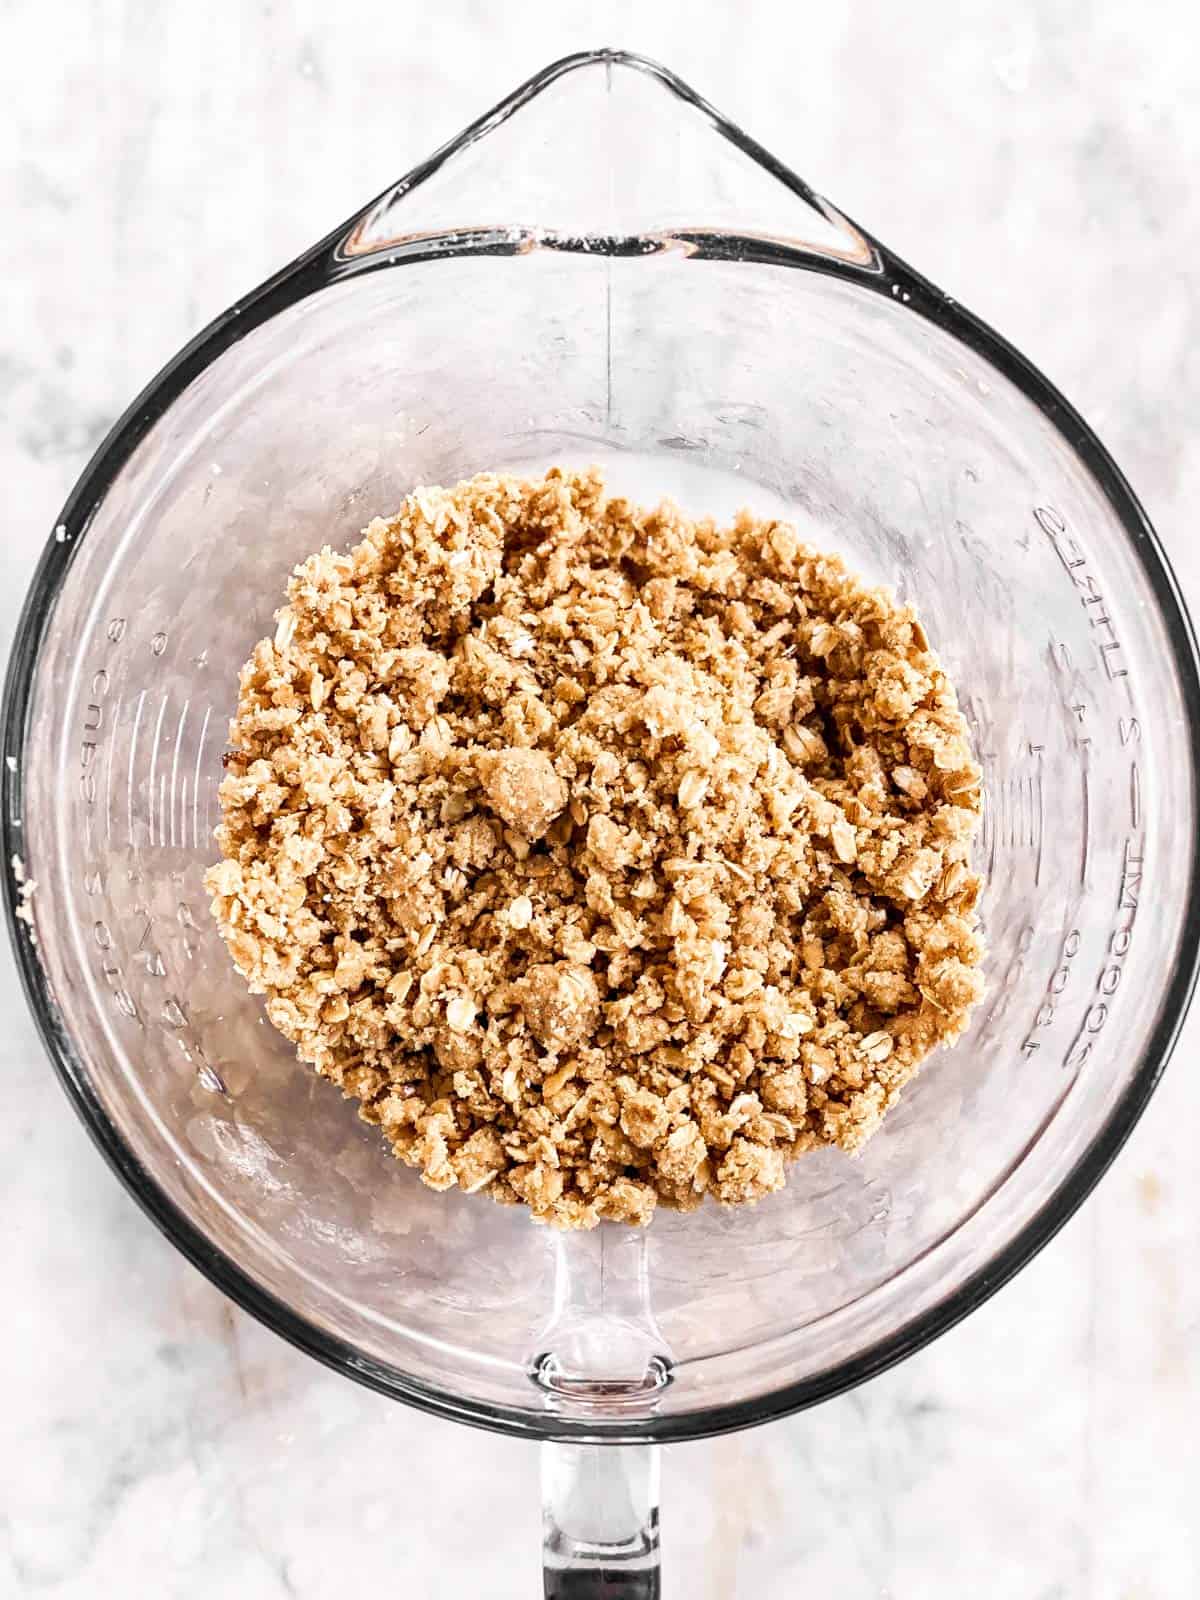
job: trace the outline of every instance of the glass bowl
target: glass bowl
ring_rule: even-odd
[[[793,175],[658,65],[604,50],[555,63],[201,333],[140,395],[97,452],[67,503],[31,586],[7,678],[2,799],[10,928],[30,1005],[66,1090],[110,1163],[176,1246],[242,1306],[326,1364],[400,1400],[464,1421],[559,1443],[546,1472],[551,1593],[608,1555],[634,1593],[653,1593],[653,1444],[755,1424],[842,1391],[926,1343],[1004,1283],[1076,1209],[1129,1133],[1162,1071],[1191,992],[1197,960],[1197,674],[1194,638],[1170,570],[1135,497],[1093,433],[1025,358]],[[934,1057],[859,1159],[816,1153],[793,1168],[787,1190],[752,1209],[658,1216],[650,1230],[558,1238],[480,1197],[430,1194],[264,1021],[217,939],[202,886],[238,666],[271,624],[290,566],[322,543],[344,544],[417,484],[555,463],[604,465],[611,485],[646,501],[670,494],[694,514],[783,513],[866,575],[913,599],[958,685],[986,774],[982,867],[990,992],[958,1047]]]

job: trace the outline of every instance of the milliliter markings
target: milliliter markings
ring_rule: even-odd
[[[989,876],[995,868],[998,849],[1029,851],[1035,858],[1035,882],[1040,882],[1045,830],[1042,760],[1043,746],[1028,743],[1026,754],[1037,763],[1033,770],[1020,771],[999,779],[994,786],[994,800],[984,808],[981,845]],[[995,752],[987,752],[982,758],[987,762],[995,761]]]
[[[126,784],[128,843],[131,848],[134,843],[134,780],[137,742],[146,698],[146,690],[141,690],[137,698],[129,747]]]
[[[176,797],[179,791],[179,760],[190,702],[186,697],[181,708],[176,727],[167,795],[167,808],[169,812],[169,821],[164,817],[163,826],[164,833],[169,834],[169,838],[164,837],[163,842],[175,846],[177,842],[176,821]],[[181,827],[180,832],[179,843],[183,843]]]
[[[204,712],[197,744],[192,781],[192,846],[197,849],[200,844],[200,824],[199,820],[201,771],[205,752],[204,748],[211,717],[211,707],[207,707]]]
[[[1138,832],[1141,828],[1143,811],[1140,770],[1136,759],[1131,759],[1130,768],[1130,816],[1133,829]],[[1136,716],[1120,717],[1118,724],[1119,734],[1122,747],[1131,748],[1141,744],[1141,724]]]
[[[148,845],[155,846],[155,832],[156,812],[158,805],[158,794],[156,790],[156,784],[163,723],[168,703],[165,695],[160,704],[154,727],[151,746],[147,800],[148,804]]]

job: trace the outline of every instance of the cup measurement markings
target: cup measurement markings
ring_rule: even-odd
[[[1077,592],[1091,628],[1095,630],[1097,647],[1108,678],[1113,681],[1128,677],[1121,643],[1111,618],[1099,583],[1088,557],[1077,541],[1069,532],[1062,516],[1050,506],[1042,505],[1034,508],[1034,517],[1046,535],[1060,563]]]

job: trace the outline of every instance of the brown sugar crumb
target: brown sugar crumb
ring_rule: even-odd
[[[513,748],[480,754],[477,763],[480,784],[487,803],[494,812],[526,840],[532,842],[540,839],[567,804],[568,790],[546,753],[536,749]]]
[[[789,1161],[819,1145],[861,1146],[932,1048],[959,1036],[983,990],[970,849],[981,809],[980,777],[954,691],[912,610],[802,542],[792,526],[741,514],[730,527],[606,498],[600,473],[553,470],[533,482],[484,474],[449,490],[421,488],[346,555],[324,549],[295,570],[273,639],[262,640],[243,669],[221,796],[220,861],[206,876],[215,916],[236,964],[303,1059],[338,1084],[432,1188],[484,1192],[562,1227],[649,1222],[657,1203],[689,1211],[708,1193],[723,1203],[753,1202],[783,1187]]]
[[[539,964],[530,968],[520,984],[520,1007],[528,1031],[545,1050],[560,1053],[585,1043],[594,1033],[600,1018],[600,998],[596,979],[589,968],[578,963],[560,962],[553,964]]]

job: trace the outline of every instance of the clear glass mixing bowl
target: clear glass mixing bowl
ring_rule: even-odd
[[[69,1094],[113,1166],[176,1245],[246,1309],[334,1368],[415,1406],[561,1445],[547,1467],[549,1593],[569,1592],[577,1566],[629,1556],[627,1592],[653,1593],[653,1457],[593,1447],[689,1438],[766,1420],[858,1383],[953,1324],[1025,1262],[1079,1204],[1130,1130],[1163,1067],[1190,993],[1197,957],[1197,675],[1194,639],[1169,570],[1136,500],[1092,432],[1023,357],[816,195],[657,65],[605,51],[553,65],[394,188],[214,323],[136,401],[87,468],[48,544],[25,610],[7,683],[2,804],[5,850],[34,882],[31,926],[14,918],[17,872],[5,887],[29,1002]],[[694,513],[779,510],[917,603],[960,687],[986,772],[983,866],[991,991],[962,1043],[931,1062],[860,1159],[817,1153],[795,1168],[786,1191],[753,1209],[659,1216],[645,1238],[614,1228],[562,1240],[480,1197],[430,1194],[264,1022],[214,933],[202,887],[238,664],[268,630],[290,566],[323,542],[344,543],[413,487],[496,466],[596,462],[642,499],[671,493]]]

